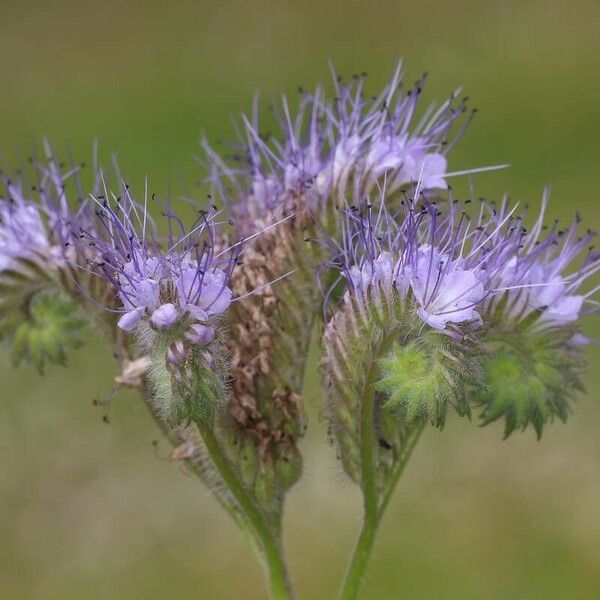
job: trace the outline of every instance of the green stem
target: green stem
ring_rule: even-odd
[[[340,597],[343,600],[353,600],[357,597],[372,550],[376,536],[379,520],[377,517],[369,519],[365,516],[364,524],[354,550],[351,562],[346,575]]]
[[[350,563],[340,596],[342,600],[355,600],[358,595],[372,551],[376,537],[378,528],[390,499],[416,444],[424,428],[425,423],[420,423],[409,432],[382,496],[380,504],[377,503],[377,492],[375,482],[375,465],[373,460],[375,444],[373,437],[373,399],[365,404],[362,410],[369,409],[362,415],[361,449],[364,507],[364,523]]]
[[[395,464],[388,484],[383,494],[382,500],[378,511],[383,515],[392,496],[397,484],[403,473],[407,463],[411,456],[414,448],[427,423],[428,422],[424,421],[418,424],[412,429],[408,433],[403,445],[399,456]]]
[[[234,502],[229,502],[223,495],[215,494],[218,501],[227,511],[252,543],[253,548],[259,550],[259,555],[267,569],[271,596],[275,600],[285,600],[292,597],[292,593],[283,556],[278,523],[269,523],[238,477],[234,469],[225,455],[213,431],[213,424],[205,419],[194,419],[208,454],[212,463],[228,492],[233,496]],[[156,422],[171,441],[177,446],[179,435],[157,412],[146,384],[144,390],[144,400]],[[155,367],[153,374],[156,379],[162,376],[170,379],[171,375],[167,371],[164,365],[164,356],[166,349],[164,345],[154,348],[153,364],[160,366],[160,370]],[[204,478],[201,464],[192,459],[187,462],[202,480]]]
[[[174,448],[178,446],[184,442],[183,438],[178,434],[177,430],[169,426],[167,422],[157,413],[152,402],[146,385],[145,384],[142,395],[144,403],[155,423]],[[248,524],[244,518],[243,513],[238,509],[229,505],[225,502],[217,495],[215,495],[218,502],[228,513],[236,523],[247,535],[254,549],[257,547],[257,542],[249,528]],[[203,481],[203,473],[202,466],[197,460],[190,458],[185,461],[190,470],[197,475],[200,480]]]
[[[281,545],[265,524],[261,514],[253,505],[224,457],[212,431],[206,424],[198,423],[206,448],[222,478],[228,477],[226,482],[228,487],[232,481],[242,493],[233,494],[236,499],[238,506],[233,506],[223,501],[217,494],[216,497],[220,504],[228,513],[248,540],[251,546],[261,560],[266,563],[271,596],[274,600],[285,599],[292,597],[285,565],[281,556]],[[165,436],[175,446],[179,445],[182,441],[175,430],[168,425],[156,412],[146,387],[143,394],[144,402],[154,420]],[[188,459],[187,464],[198,476],[202,481],[203,475],[201,465],[193,459]],[[238,498],[241,494],[246,499],[243,505]],[[263,526],[257,527],[258,520]],[[255,518],[251,519],[252,514]]]
[[[260,511],[239,480],[235,472],[223,454],[216,438],[209,424],[202,421],[196,421],[207,451],[210,456],[214,466],[225,484],[246,516],[260,541],[263,550],[269,582],[271,599],[276,600],[292,599],[293,595],[286,567],[283,559],[281,543],[279,536],[274,534]]]
[[[362,530],[356,545],[341,595],[341,599],[353,599],[357,596],[372,549],[375,540],[379,519],[377,503],[377,491],[375,475],[376,469],[375,461],[374,410],[375,395],[372,372],[367,379],[367,386],[364,401],[361,408],[360,424],[361,484],[363,496],[364,522]]]

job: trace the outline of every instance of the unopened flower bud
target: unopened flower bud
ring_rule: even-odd
[[[150,321],[153,326],[158,329],[167,329],[173,326],[179,318],[180,314],[176,306],[171,303],[167,303],[158,307],[152,314],[150,318]]]
[[[173,365],[178,366],[182,366],[185,362],[188,356],[188,352],[185,347],[184,343],[180,340],[176,340],[170,344],[166,354],[166,358],[167,362]]]
[[[192,324],[185,333],[185,336],[191,343],[203,345],[208,344],[214,340],[215,336],[215,331],[213,327],[202,324]]]
[[[275,466],[278,484],[281,489],[286,490],[290,488],[297,482],[301,475],[302,471],[302,460],[299,452],[296,446],[290,446],[284,449],[275,461]]]

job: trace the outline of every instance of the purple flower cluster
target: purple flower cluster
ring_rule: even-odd
[[[93,249],[94,254],[89,263],[89,268],[112,285],[119,297],[123,313],[117,325],[124,331],[133,331],[143,321],[147,321],[153,329],[164,331],[180,328],[184,338],[194,344],[207,344],[215,338],[213,319],[227,310],[232,300],[232,292],[229,286],[231,272],[239,255],[239,245],[217,251],[215,233],[218,224],[219,212],[215,207],[197,210],[196,218],[189,228],[173,213],[169,203],[162,213],[167,222],[168,234],[164,243],[160,243],[156,225],[149,214],[147,198],[142,206],[134,200],[127,185],[123,185],[119,196],[106,193],[93,198],[97,222],[94,228],[81,228],[72,234],[77,243]]]
[[[347,284],[346,299],[359,299],[359,306],[390,304],[394,302],[409,303],[422,322],[438,330],[451,329],[453,324],[467,323],[478,327],[494,323],[510,327],[526,322],[542,329],[574,323],[583,313],[597,311],[598,303],[592,298],[599,288],[581,291],[586,280],[600,269],[600,256],[590,245],[592,231],[578,237],[578,219],[564,232],[556,223],[545,234],[543,221],[547,200],[545,196],[541,211],[530,232],[524,226],[524,215],[520,215],[504,201],[499,209],[483,200],[474,219],[455,200],[438,204],[424,202],[418,204],[406,197],[398,213],[390,214],[382,200],[376,208],[372,205],[344,209],[342,244],[330,239],[326,243],[333,248],[335,258],[328,264],[340,272]]]
[[[600,270],[600,255],[591,243],[596,234],[589,230],[581,236],[578,231],[580,220],[578,215],[567,229],[560,229],[556,220],[549,229],[543,222],[549,197],[545,193],[539,215],[530,231],[522,227],[523,217],[512,226],[518,233],[516,247],[490,279],[490,286],[494,292],[486,299],[485,310],[489,315],[500,312],[495,319],[509,323],[520,323],[534,315],[534,324],[537,329],[546,329],[556,326],[564,326],[575,322],[583,315],[597,312],[598,303],[593,297],[600,288],[598,286],[585,290],[587,280]],[[504,202],[496,218],[500,220],[507,209]]]
[[[56,160],[49,145],[45,143],[46,160],[39,162],[31,158],[32,169],[21,171],[10,177],[2,174],[0,178],[3,189],[0,196],[0,272],[9,269],[20,269],[19,259],[33,260],[51,269],[65,266],[66,261],[73,258],[73,250],[69,248],[67,223],[84,223],[87,217],[78,176],[82,165],[66,168]]]
[[[365,307],[372,302],[379,306],[399,300],[404,304],[410,299],[415,305],[417,314],[424,322],[437,329],[444,329],[447,324],[478,320],[477,306],[484,298],[485,292],[481,279],[481,258],[463,254],[461,250],[466,233],[462,224],[457,224],[455,232],[449,223],[453,219],[444,219],[435,205],[412,208],[412,201],[405,200],[410,207],[401,211],[401,219],[388,214],[383,203],[375,210],[371,204],[362,211],[357,209],[345,210],[345,231],[342,250],[331,264],[339,267],[349,286],[346,294],[360,299],[360,305]]]
[[[333,197],[344,197],[349,189],[359,189],[365,194],[385,176],[389,193],[403,185],[419,184],[422,189],[446,188],[447,161],[446,155],[462,134],[471,118],[466,119],[458,131],[452,133],[453,125],[466,111],[465,100],[455,102],[458,93],[453,94],[436,109],[432,106],[417,119],[418,108],[425,76],[406,92],[402,89],[401,68],[399,64],[388,84],[377,97],[367,98],[364,93],[365,75],[356,76],[346,85],[334,74],[335,97],[329,101],[319,87],[313,95],[303,92],[296,117],[292,116],[287,100],[283,100],[281,112],[277,114],[282,139],[261,134],[256,108],[251,119],[244,119],[244,130],[235,157],[239,164],[232,166],[205,143],[205,148],[211,169],[211,182],[231,207],[245,233],[274,213],[279,216],[292,208],[300,194],[305,202],[317,204]]]

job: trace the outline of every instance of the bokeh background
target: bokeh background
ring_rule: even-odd
[[[93,2],[0,0],[0,147],[10,161],[26,154],[44,135],[86,161],[94,138],[104,151],[115,150],[131,182],[140,184],[147,172],[154,190],[178,189],[201,176],[193,159],[202,130],[212,141],[232,137],[230,118],[247,109],[256,90],[267,99],[328,79],[327,58],[344,74],[367,70],[373,92],[382,85],[398,57],[405,57],[409,81],[428,69],[427,99],[441,98],[461,83],[481,112],[452,156],[452,169],[511,162],[511,170],[473,177],[476,193],[497,198],[507,190],[516,199],[537,203],[546,182],[553,184],[552,214],[566,219],[578,208],[592,228],[600,225],[599,183],[600,129],[600,3],[577,0],[420,2],[282,2],[254,1]],[[156,456],[152,444],[158,433],[133,394],[122,393],[112,406],[110,426],[90,401],[108,392],[115,369],[113,358],[91,332],[85,351],[73,356],[68,370],[54,368],[42,379],[28,366],[12,371],[5,356],[0,357],[0,597],[26,600],[199,598],[204,599],[263,599],[262,580],[250,551],[208,493],[164,458],[169,450],[162,443]],[[589,394],[581,399],[569,424],[549,426],[540,444],[530,431],[501,442],[501,426],[479,429],[475,422],[453,420],[442,433],[430,429],[420,443],[387,515],[364,588],[364,599],[600,599],[600,351],[590,348]],[[305,476],[289,496],[286,515],[286,546],[300,599],[333,599],[361,519],[358,493],[347,484],[325,441],[316,370],[311,370],[305,391],[312,425],[303,447],[306,457]]]

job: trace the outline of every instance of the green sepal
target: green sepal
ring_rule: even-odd
[[[376,384],[375,389],[385,394],[384,410],[397,413],[409,427],[422,420],[429,420],[433,425],[441,428],[445,423],[449,406],[460,416],[470,416],[470,407],[467,395],[467,386],[477,384],[480,378],[480,368],[479,359],[474,352],[469,352],[451,337],[435,332],[423,332],[420,336],[404,345],[395,343],[392,349],[379,363],[382,377]]]
[[[25,361],[35,366],[40,373],[44,372],[46,362],[65,365],[68,350],[80,347],[82,343],[81,335],[85,322],[79,315],[76,306],[57,291],[47,289],[38,292],[27,298],[26,302],[16,305],[3,302],[0,314],[0,330],[11,346],[11,355],[15,366]]]
[[[299,479],[302,473],[302,458],[299,451],[295,445],[289,445],[286,447],[281,447],[275,459],[275,469],[277,478],[277,482],[280,489],[285,490],[290,489]]]
[[[571,344],[570,340],[574,332],[570,330],[539,332],[529,328],[514,332],[498,334],[488,343],[492,351],[484,363],[485,386],[474,391],[474,402],[482,407],[480,418],[484,426],[503,417],[505,421],[504,439],[517,430],[524,430],[531,424],[539,440],[546,424],[556,418],[565,423],[571,411],[571,403],[575,397],[575,393],[584,390],[580,376],[584,363],[584,356],[580,349]]]
[[[259,471],[255,482],[254,491],[256,498],[261,506],[270,511],[276,510],[278,498],[278,489],[274,462],[272,456],[267,456],[261,463]]]

